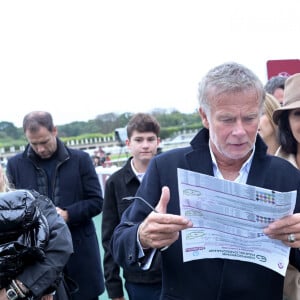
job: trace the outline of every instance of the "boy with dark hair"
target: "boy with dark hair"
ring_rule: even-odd
[[[131,118],[127,126],[127,135],[126,144],[132,155],[128,160],[124,167],[112,174],[106,183],[103,207],[102,226],[102,242],[104,250],[104,269],[106,288],[110,298],[116,300],[124,300],[123,284],[120,275],[120,269],[119,265],[115,263],[109,249],[110,240],[115,227],[119,224],[122,214],[131,203],[123,199],[125,197],[134,196],[138,188],[149,163],[153,156],[155,156],[160,142],[159,134],[160,130],[160,125],[154,117],[148,114],[138,113]],[[123,275],[125,279],[125,286],[130,300],[159,300],[161,289],[160,255],[157,255],[150,270],[146,272],[144,271],[136,273],[132,272],[124,272]]]

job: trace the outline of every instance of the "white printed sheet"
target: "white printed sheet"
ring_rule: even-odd
[[[219,258],[245,261],[255,263],[271,269],[284,276],[288,264],[290,248],[278,240],[272,239],[263,234],[263,230],[270,223],[284,216],[292,214],[296,200],[296,191],[282,193],[253,186],[241,184],[186,170],[178,169],[179,194],[181,215],[190,219],[193,223],[193,227],[182,231],[183,262],[207,258]]]

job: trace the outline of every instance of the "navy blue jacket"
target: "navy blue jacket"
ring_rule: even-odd
[[[202,259],[183,263],[181,236],[179,239],[166,250],[162,252],[163,288],[161,300],[192,300],[196,299],[211,300],[282,300],[284,277],[277,273],[260,265],[236,260],[216,259]],[[170,201],[167,208],[168,213],[180,215],[177,173],[177,167],[213,176],[213,166],[208,144],[209,133],[207,129],[202,129],[192,141],[190,147],[171,150],[152,159],[138,191],[137,195],[143,197],[155,207],[160,198],[162,186],[170,187]],[[266,146],[258,135],[253,160],[248,177],[247,184],[283,192],[297,190],[297,201],[295,212],[300,212],[300,172],[287,161],[277,157],[266,155]],[[141,201],[135,201],[123,214],[121,222],[115,230],[112,238],[111,249],[116,261],[125,268],[134,269],[139,267],[138,262],[137,230],[139,225],[149,212]],[[293,264],[299,266],[299,249],[291,249],[291,259]]]
[[[68,148],[57,138],[58,152],[50,158],[53,162],[55,168],[54,175],[51,182],[52,186],[52,194],[49,196],[48,187],[48,180],[45,172],[40,166],[39,159],[28,144],[24,152],[16,155],[8,160],[7,169],[7,174],[14,187],[20,189],[32,189],[36,190],[41,194],[46,195],[52,200],[55,205],[68,211],[69,219],[68,225],[72,236],[74,251],[65,269],[66,273],[79,284],[79,292],[73,295],[75,300],[89,299],[96,297],[104,291],[104,282],[100,256],[100,250],[95,227],[92,218],[101,213],[102,209],[103,201],[101,189],[98,178],[91,160],[88,154],[83,151]]]

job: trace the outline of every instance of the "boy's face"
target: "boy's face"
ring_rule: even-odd
[[[131,138],[126,140],[126,144],[134,159],[137,160],[144,162],[150,161],[153,156],[156,155],[158,146],[159,146],[160,140],[155,133],[151,132],[139,132],[135,130],[132,135]]]

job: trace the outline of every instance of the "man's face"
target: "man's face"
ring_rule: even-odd
[[[45,159],[50,158],[56,150],[57,148],[57,140],[56,142],[57,131],[55,127],[51,133],[47,128],[43,127],[39,127],[41,128],[36,132],[31,132],[27,130],[25,133],[25,135],[30,145],[34,151],[40,158]]]
[[[210,118],[200,109],[200,113],[204,126],[209,129],[211,147],[217,158],[236,160],[248,158],[252,149],[256,139],[260,116],[260,106],[258,98],[254,91],[246,91],[248,92],[225,93],[218,96],[211,100],[212,106],[211,104]]]
[[[144,163],[146,163],[150,161],[153,156],[157,153],[157,149],[159,145],[160,141],[160,140],[155,133],[151,132],[139,132],[135,130],[132,135],[131,138],[126,141],[127,146],[135,160],[138,160]]]

